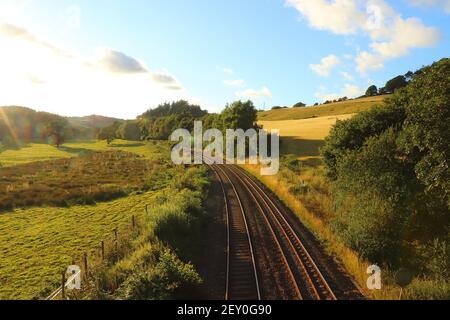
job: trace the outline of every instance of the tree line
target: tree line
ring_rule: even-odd
[[[440,279],[448,279],[450,275],[450,83],[450,59],[443,59],[412,75],[405,87],[397,89],[393,95],[387,99],[385,105],[357,115],[350,120],[340,121],[336,124],[321,151],[329,179],[333,182],[335,196],[336,216],[332,224],[337,233],[347,244],[372,262],[383,263],[393,266],[400,266]]]
[[[103,140],[107,140],[110,144],[114,139],[135,140],[168,140],[171,134],[177,129],[182,128],[192,132],[194,128],[194,121],[202,121],[204,129],[216,128],[223,131],[227,129],[236,129],[238,128],[246,130],[257,127],[256,123],[257,119],[257,110],[251,101],[237,101],[227,105],[223,111],[219,114],[211,114],[206,111],[202,110],[200,106],[191,104],[183,100],[162,104],[157,107],[149,110],[144,113],[135,120],[125,122],[121,124],[116,122],[110,126],[101,129],[98,135],[98,139]]]
[[[31,109],[23,107],[16,107],[0,107],[0,144],[2,149],[18,148],[24,144],[32,142],[44,142],[59,146],[65,141],[72,140],[83,140],[95,138],[95,132],[90,128],[71,126],[66,118],[54,114],[43,112],[37,112]]]

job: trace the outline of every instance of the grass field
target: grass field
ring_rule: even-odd
[[[145,206],[152,202],[152,192],[141,195],[136,195],[106,203],[100,203],[94,206],[77,206],[69,208],[33,208],[0,214],[0,299],[31,299],[35,297],[43,297],[58,286],[62,271],[71,264],[74,257],[79,262],[82,254],[86,251],[98,250],[100,241],[111,238],[113,229],[117,228],[122,229],[131,225],[131,218],[134,214],[138,219],[143,215]]]
[[[38,161],[44,161],[65,158],[76,157],[94,151],[109,151],[118,150],[132,152],[144,156],[148,159],[153,160],[161,157],[161,153],[167,144],[162,142],[134,142],[119,140],[115,140],[111,145],[107,145],[106,141],[94,141],[75,143],[67,143],[59,148],[46,144],[29,144],[18,150],[7,150],[0,153],[0,163],[3,167],[12,166]]]
[[[259,113],[258,116],[259,121],[271,121],[290,120],[309,119],[307,118],[322,117],[358,113],[362,111],[368,110],[373,107],[382,104],[384,100],[387,96],[377,96],[375,97],[370,97],[352,100],[313,107],[299,108],[293,108],[277,110],[273,110]]]
[[[52,206],[63,207],[75,204],[94,204],[99,201],[106,201],[125,196],[134,191],[151,189],[153,177],[162,165],[158,162],[146,159],[136,154],[122,151],[106,151],[102,152],[93,152],[81,157],[35,162],[0,169],[0,211],[10,210],[14,208],[38,206]]]
[[[281,142],[281,154],[292,154],[302,158],[311,158],[319,156],[319,148],[323,146],[325,137],[328,136],[332,126],[339,120],[345,120],[351,118],[354,114],[348,114],[344,115],[330,116],[316,118],[297,120],[267,121],[259,121],[258,124],[263,126],[266,130],[278,129],[280,130]]]
[[[160,200],[154,198],[157,191],[139,192],[117,200],[89,205],[72,206],[67,208],[43,207],[33,207],[0,213],[0,299],[30,299],[36,297],[42,298],[58,286],[62,272],[74,259],[79,260],[82,253],[96,251],[98,252],[100,241],[111,238],[113,229],[130,228],[132,214],[139,219],[144,214],[146,205],[158,204]],[[97,154],[92,151],[107,151],[107,154],[115,154],[120,150],[131,152],[144,156],[148,160],[162,159],[163,164],[168,159],[169,153],[168,143],[151,142],[139,143],[120,141],[115,141],[110,147],[104,142],[70,143],[58,149],[50,146],[34,144],[20,150],[10,151],[0,154],[0,161],[4,162],[7,158],[7,166],[0,171],[14,170],[13,165],[28,163],[35,161],[52,160],[37,165],[35,174],[46,173],[37,167],[62,162],[76,162]],[[166,179],[170,168],[160,168],[153,177],[151,183],[159,185],[159,190],[167,189],[171,179]],[[73,183],[77,177],[63,177],[64,183]],[[174,172],[175,176],[185,174],[185,170],[181,169]],[[84,155],[84,157],[73,159],[64,159]]]
[[[30,144],[18,150],[7,150],[0,153],[0,164],[4,167],[9,166],[13,166],[27,163],[37,161],[42,161],[65,158],[69,158],[74,156],[74,154],[63,149],[59,149],[55,147],[45,144]]]

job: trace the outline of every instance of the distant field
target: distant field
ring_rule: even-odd
[[[41,206],[50,206],[63,207],[76,204],[90,204],[100,201],[106,201],[125,196],[135,190],[150,190],[154,173],[162,166],[156,161],[151,161],[133,153],[117,151],[94,152],[82,157],[36,162],[18,165],[13,167],[0,168],[0,211],[10,211],[14,208]]]
[[[69,158],[74,156],[74,154],[52,146],[45,144],[29,144],[23,148],[16,150],[7,150],[0,153],[0,164],[5,167],[6,166],[14,166],[19,164],[23,164],[36,161],[42,161],[65,158]]]
[[[117,150],[130,152],[145,156],[148,159],[154,159],[160,157],[162,149],[160,148],[153,148],[156,144],[152,142],[134,142],[119,140],[115,140],[109,147],[105,141],[93,141],[78,143],[67,143],[59,148],[46,144],[30,144],[18,150],[7,150],[0,153],[0,164],[5,167],[34,162],[74,157],[94,151],[112,151]],[[157,143],[162,145],[164,143]]]
[[[316,117],[334,116],[336,115],[353,114],[368,110],[374,106],[382,104],[384,100],[387,96],[379,96],[375,97],[371,97],[324,105],[322,106],[302,108],[293,108],[268,111],[259,113],[258,116],[259,121],[268,121],[291,120],[306,119]]]
[[[337,120],[345,120],[351,118],[353,114],[345,114],[343,115],[331,116],[308,119],[298,120],[268,121],[259,121],[258,124],[263,126],[266,130],[276,129],[280,129],[281,143],[281,154],[292,154],[302,158],[319,157],[319,148],[323,146],[325,137],[329,134],[331,127],[335,124]]]

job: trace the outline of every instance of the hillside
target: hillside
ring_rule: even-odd
[[[359,113],[359,112],[367,110],[377,105],[382,104],[387,95],[370,97],[369,97],[324,105],[313,107],[284,109],[261,112],[258,115],[259,121],[269,121],[292,120],[296,120],[320,117]]]
[[[78,126],[88,128],[102,129],[111,125],[115,122],[124,122],[124,120],[115,118],[107,117],[96,115],[89,115],[91,116],[79,117],[68,117],[66,118],[71,126]]]

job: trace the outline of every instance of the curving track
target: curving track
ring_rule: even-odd
[[[286,210],[273,195],[266,191],[256,180],[240,167],[232,165],[211,165],[221,184],[224,197],[228,228],[226,298],[231,300],[288,299],[305,300],[337,300],[341,291],[337,283],[321,270],[321,266],[316,262],[308,250],[308,246],[303,243],[297,226],[293,225],[291,213]]]

